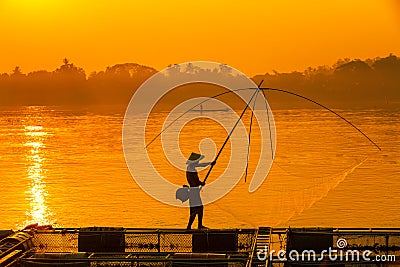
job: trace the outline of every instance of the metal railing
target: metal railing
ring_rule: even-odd
[[[100,240],[114,242],[114,246],[121,246],[120,252],[139,252],[143,253],[166,252],[172,253],[183,252],[193,252],[194,243],[193,245],[194,235],[204,236],[206,239],[211,236],[218,239],[219,234],[223,238],[227,236],[234,235],[234,240],[236,244],[232,244],[235,249],[225,251],[222,249],[217,252],[222,253],[243,252],[250,253],[255,235],[255,229],[240,229],[202,230],[162,229],[130,228],[115,231],[107,230],[90,230],[92,231],[70,228],[67,229],[41,230],[34,232],[32,240],[38,252],[78,252],[82,246],[82,242],[85,237],[89,243],[91,238],[93,242]]]
[[[19,259],[19,266],[37,266],[42,265],[53,266],[57,263],[75,264],[74,266],[195,266],[212,264],[218,266],[246,266],[254,252],[257,229],[222,229],[192,230],[170,229],[128,228],[65,228],[67,229],[37,230],[31,232],[34,249]],[[269,249],[274,251],[296,248],[293,242],[293,233],[299,237],[318,235],[327,237],[328,243],[336,250],[338,239],[345,239],[347,249],[370,250],[375,254],[394,255],[400,257],[400,228],[280,228],[271,228]],[[275,267],[295,265],[300,263],[291,261],[282,262],[275,257],[269,264]],[[351,262],[355,265],[359,266],[364,263]],[[303,264],[312,264],[304,261]]]

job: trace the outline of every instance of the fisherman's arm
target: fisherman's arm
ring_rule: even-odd
[[[212,165],[212,166],[216,164],[216,161],[211,161],[213,162],[198,163],[199,164],[195,167],[205,167],[211,165]],[[203,186],[205,185],[205,181],[202,182],[199,180],[200,185]]]
[[[206,167],[210,165],[215,165],[216,162],[214,161],[212,162],[208,162],[198,163],[196,167]]]

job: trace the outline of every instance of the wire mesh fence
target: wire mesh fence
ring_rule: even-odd
[[[38,231],[33,232],[34,251],[30,257],[25,257],[19,261],[20,266],[56,266],[61,263],[67,263],[72,266],[206,266],[245,266],[255,241],[256,229],[238,229],[194,231],[167,229],[128,229],[96,228],[69,229],[61,229]]]
[[[239,229],[192,231],[172,229],[99,228],[83,228],[76,229],[37,230],[31,233],[32,237],[33,249],[26,252],[19,260],[17,266],[56,266],[67,263],[72,266],[225,266],[229,267],[238,266],[258,266],[289,267],[293,266],[334,265],[362,267],[385,266],[400,265],[400,229],[365,229],[301,228],[296,229],[272,228],[268,238],[269,242],[268,247],[269,252],[286,251],[283,262],[274,255],[270,261],[258,262],[259,265],[248,265],[256,254],[257,229]],[[354,259],[342,261],[330,261],[325,254],[322,259],[321,249],[328,249],[328,247],[339,252],[348,250],[359,251],[360,255],[365,251],[371,251],[370,257],[372,261],[359,261]],[[289,251],[297,249],[301,256],[302,249],[316,249],[316,257],[321,257],[322,261],[313,262],[309,260],[292,260],[288,257]],[[391,261],[377,262],[377,256],[394,256]]]
[[[269,252],[275,251],[273,255],[269,257],[270,260],[269,265],[275,267],[287,267],[303,265],[312,266],[320,265],[351,266],[358,267],[365,266],[369,267],[376,266],[400,266],[400,228],[374,228],[370,229],[360,228],[341,228],[337,229],[329,228],[301,228],[285,229],[281,229],[273,229],[271,236],[271,243],[269,248]],[[285,252],[278,257],[278,250]]]
[[[41,231],[34,233],[33,239],[32,239],[37,252],[68,252],[72,253],[74,252],[78,252],[78,238],[79,232],[73,230],[69,231],[59,230],[53,231]]]
[[[228,237],[232,237],[235,244],[231,244],[230,249],[225,252],[251,252],[252,245],[255,240],[255,229],[216,230],[198,231],[172,230],[157,230],[135,229],[127,229],[115,231],[103,231],[101,230],[93,231],[69,229],[57,229],[50,231],[38,231],[34,233],[33,240],[34,245],[37,251],[54,252],[70,252],[88,251],[82,249],[86,246],[98,246],[102,243],[107,244],[109,248],[113,248],[115,252],[139,252],[143,253],[160,252],[168,252],[172,253],[185,252],[193,252],[196,247],[205,246],[204,250],[208,249],[205,247],[216,244],[210,244],[213,240],[222,241]],[[200,243],[203,236],[204,238],[204,244]],[[223,252],[224,248],[220,248],[218,252]],[[192,243],[197,240],[200,240],[195,244]],[[195,239],[194,235],[198,236]]]

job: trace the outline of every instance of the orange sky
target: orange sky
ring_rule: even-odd
[[[107,66],[119,63],[134,62],[162,69],[169,64],[195,60],[209,60],[229,64],[249,75],[260,74],[274,70],[283,71],[302,70],[309,66],[328,65],[335,63],[337,59],[346,57],[365,59],[370,57],[383,56],[393,53],[400,56],[400,0],[311,0],[307,1],[283,0],[224,1],[206,0],[201,1],[155,0],[142,1],[130,0],[0,0],[0,30],[1,34],[0,51],[0,72],[11,72],[16,65],[20,66],[23,72],[42,69],[52,70],[61,65],[63,57],[69,57],[75,64],[84,68],[87,72],[103,70]]]

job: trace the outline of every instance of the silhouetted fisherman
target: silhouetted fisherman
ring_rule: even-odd
[[[205,182],[200,182],[196,168],[199,167],[204,167],[215,164],[215,161],[211,162],[199,163],[200,160],[204,159],[204,156],[196,153],[192,152],[189,158],[186,163],[187,165],[186,177],[190,187],[189,190],[189,195],[190,215],[188,224],[186,229],[190,229],[195,219],[196,215],[198,216],[198,228],[201,229],[208,228],[203,225],[202,221],[203,217],[203,206],[200,194],[201,187],[205,185]]]

